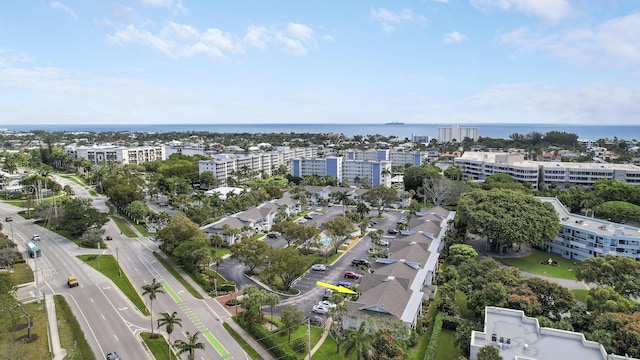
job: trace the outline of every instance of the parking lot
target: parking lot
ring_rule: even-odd
[[[283,299],[277,310],[278,314],[282,307],[288,305],[294,305],[298,307],[308,316],[325,316],[318,314],[314,314],[312,308],[323,299],[325,288],[316,284],[319,281],[331,284],[346,281],[355,284],[359,284],[362,278],[357,279],[344,277],[345,271],[350,271],[366,275],[351,264],[354,259],[366,259],[373,262],[369,257],[368,251],[371,246],[371,240],[369,236],[364,236],[333,264],[326,264],[326,270],[315,271],[310,269],[293,287],[301,291],[300,295]],[[388,234],[388,229],[395,229],[398,221],[407,215],[408,211],[401,211],[391,210],[383,212],[383,218],[377,218],[378,210],[371,210],[370,215],[375,222],[370,229],[383,229],[382,241],[391,242],[397,235]],[[326,221],[335,216],[343,214],[343,206],[334,205],[333,207],[325,207],[322,211],[318,211],[316,206],[312,206],[311,219],[303,219],[309,223],[313,223],[320,227]]]

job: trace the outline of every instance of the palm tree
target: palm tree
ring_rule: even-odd
[[[271,321],[273,321],[273,307],[279,304],[280,300],[279,296],[273,293],[268,293],[265,300],[265,305],[269,305],[270,306],[271,314]]]
[[[151,338],[154,338],[153,325],[153,310],[152,308],[153,302],[157,297],[157,293],[165,293],[162,289],[162,283],[159,282],[154,278],[151,284],[149,284],[142,286],[143,291],[142,295],[149,295],[150,302],[151,322]]]
[[[374,337],[367,333],[364,322],[363,322],[357,331],[349,331],[344,342],[345,358],[350,358],[355,351],[357,360],[361,359],[366,360],[373,359],[375,355],[375,349],[373,346]]]
[[[347,204],[350,199],[348,191],[339,191],[334,194],[334,196],[338,203],[342,203],[343,207],[343,215],[344,215],[346,210],[345,209]]]
[[[169,312],[160,313],[161,317],[158,320],[158,328],[165,325],[169,340],[169,344],[171,344],[170,337],[175,325],[182,327],[181,319],[177,316],[177,312],[175,311],[171,314],[167,313]]]
[[[188,358],[190,360],[195,360],[195,350],[200,349],[204,349],[205,347],[204,343],[198,342],[198,337],[201,331],[198,331],[192,335],[187,331],[186,334],[187,342],[181,340],[177,340],[174,342],[174,346],[178,351],[177,356],[187,352],[189,353]]]

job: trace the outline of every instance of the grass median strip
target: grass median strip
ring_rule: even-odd
[[[156,258],[165,268],[168,271],[183,285],[192,296],[198,299],[203,299],[203,296],[189,283],[179,274],[169,262],[160,255],[155,252],[153,253]]]
[[[263,359],[255,349],[250,345],[227,323],[223,321],[223,326],[229,333],[238,343],[240,346],[248,355],[252,360],[261,360]]]
[[[166,339],[162,336],[158,338],[150,339],[150,333],[145,332],[140,334],[144,342],[155,359],[167,359],[169,356],[169,347]],[[171,351],[171,359],[177,359],[175,355]]]
[[[145,316],[149,316],[149,312],[140,296],[128,279],[121,270],[115,259],[112,255],[80,255],[79,258],[109,278],[133,303]]]

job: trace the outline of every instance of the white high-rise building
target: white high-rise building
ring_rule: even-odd
[[[461,127],[458,125],[454,125],[450,127],[442,127],[438,128],[438,143],[457,142],[462,142],[466,138],[471,138],[474,142],[478,140],[478,127]]]

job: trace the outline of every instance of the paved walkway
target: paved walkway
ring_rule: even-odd
[[[312,348],[310,356],[304,357],[306,358],[304,359],[311,360],[310,357],[312,357],[323,344],[329,334],[330,326],[331,328],[332,319],[330,316],[325,322],[324,326],[324,330],[322,335],[321,337],[314,347]]]

